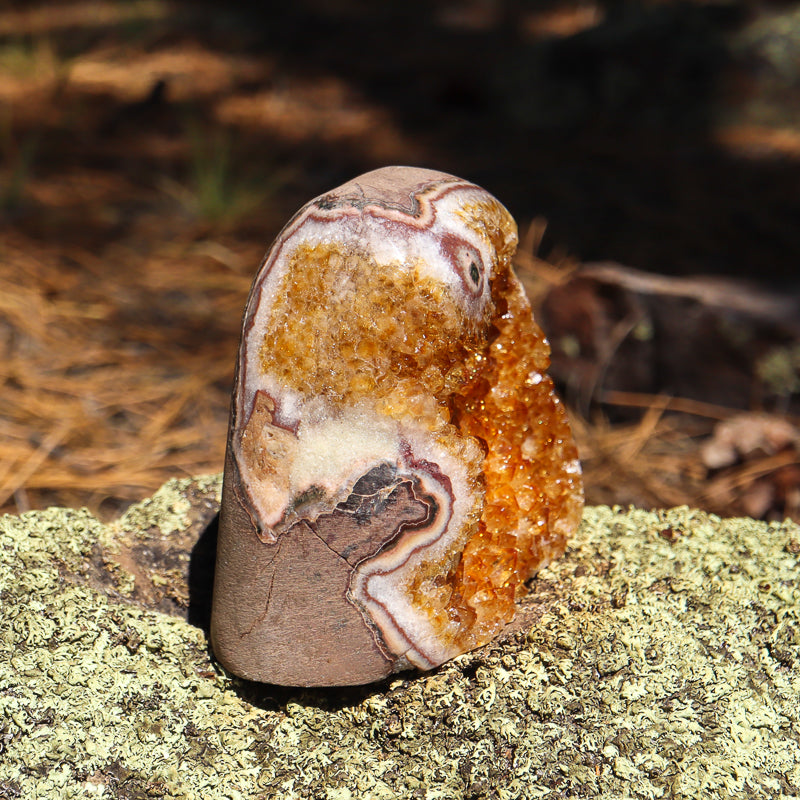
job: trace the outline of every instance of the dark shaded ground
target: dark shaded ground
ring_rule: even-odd
[[[360,172],[389,163],[411,163],[447,170],[481,183],[510,207],[524,236],[518,265],[537,305],[586,261],[615,262],[671,276],[710,274],[754,281],[760,291],[800,296],[800,3],[448,2],[389,4],[303,0],[265,11],[265,3],[146,0],[8,2],[0,12],[0,362],[4,407],[0,412],[0,506],[15,511],[52,502],[93,505],[111,514],[171,476],[220,470],[240,313],[260,255],[288,217],[305,201]],[[688,305],[666,306],[656,297],[595,288],[584,306],[601,310],[588,343],[569,298],[548,315],[558,335],[554,371],[570,387],[578,367],[590,376],[571,394],[591,501],[668,505],[684,501],[735,513],[738,489],[753,481],[752,464],[712,503],[698,447],[735,408],[787,412],[800,391],[800,357],[790,325],[755,327],[745,350],[730,331],[752,330],[734,314],[712,317],[712,335],[681,321]],[[777,390],[765,398],[756,371],[775,354],[781,368]],[[646,306],[658,351],[628,319],[630,307]],[[790,440],[779,468],[797,471],[797,443]],[[686,353],[687,366],[660,367],[663,352]],[[670,405],[664,393],[712,403],[714,407]],[[617,413],[622,401],[645,411],[623,418]],[[799,505],[799,500],[767,505],[770,514]],[[720,394],[714,371],[718,362],[729,390]],[[692,414],[678,419],[667,412],[676,406]],[[794,476],[780,492],[793,497]]]
[[[719,144],[720,124],[727,110],[745,105],[763,68],[756,55],[738,56],[732,52],[731,38],[768,6],[751,3],[624,3],[574,4],[559,2],[454,3],[332,4],[311,2],[290,3],[265,14],[255,2],[226,5],[232,18],[252,32],[247,50],[275,60],[276,79],[291,75],[319,82],[335,74],[368,103],[387,109],[404,138],[412,141],[426,162],[469,177],[499,195],[521,221],[541,215],[550,221],[548,245],[563,247],[584,261],[612,260],[670,274],[719,273],[797,284],[800,165],[782,158],[748,159]],[[364,149],[321,148],[306,177],[319,191],[383,162]]]

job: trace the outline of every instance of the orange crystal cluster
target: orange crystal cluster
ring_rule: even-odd
[[[275,298],[259,355],[264,371],[305,397],[322,396],[333,408],[368,402],[377,412],[400,421],[411,418],[466,464],[476,499],[458,544],[443,563],[424,563],[411,589],[416,607],[424,609],[436,630],[465,650],[490,640],[514,614],[514,603],[528,579],[542,566],[565,550],[565,534],[578,524],[582,508],[582,486],[576,451],[564,412],[544,372],[549,364],[549,346],[532,317],[526,296],[511,269],[512,246],[506,228],[514,223],[498,203],[496,209],[474,208],[499,257],[493,266],[492,299],[482,320],[469,319],[446,285],[411,267],[388,271],[372,262],[370,254],[335,242],[298,246]]]
[[[486,483],[484,506],[479,530],[468,540],[453,581],[461,603],[475,615],[470,634],[478,642],[488,641],[514,614],[514,600],[522,594],[525,582],[543,566],[564,552],[567,534],[578,526],[583,508],[583,492],[577,452],[563,407],[553,391],[552,380],[543,373],[549,365],[549,346],[539,326],[532,320],[529,304],[518,281],[507,270],[496,277],[493,295],[501,310],[495,321],[497,332],[490,345],[485,369],[466,391],[454,396],[455,418],[461,431],[488,444],[483,469]]]
[[[488,337],[480,324],[466,324],[461,311],[444,284],[412,270],[389,272],[379,267],[367,253],[343,252],[340,243],[298,246],[271,311],[260,354],[263,369],[285,385],[306,396],[323,397],[334,406],[346,406],[367,399],[389,415],[419,414],[433,425],[441,413],[449,417],[447,397],[462,383],[476,354],[485,351]]]

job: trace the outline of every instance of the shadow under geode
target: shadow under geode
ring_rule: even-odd
[[[186,618],[190,624],[202,630],[209,637],[218,530],[219,514],[216,514],[211,521],[203,530],[191,550],[187,579],[188,589],[188,606]]]

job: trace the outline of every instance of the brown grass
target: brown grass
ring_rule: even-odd
[[[220,470],[224,447],[228,398],[241,313],[251,277],[207,255],[213,243],[176,242],[146,257],[120,248],[113,251],[113,264],[72,248],[67,258],[56,250],[37,250],[6,239],[3,249],[4,274],[0,283],[2,350],[0,380],[4,386],[0,451],[0,506],[20,511],[52,502],[85,504],[113,509],[148,493],[169,477]],[[238,253],[218,247],[238,262],[258,263],[259,253],[245,248]]]

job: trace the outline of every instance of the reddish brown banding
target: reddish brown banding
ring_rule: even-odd
[[[380,553],[359,563],[353,573],[349,597],[364,611],[366,618],[375,621],[382,616],[382,622],[379,626],[384,638],[395,637],[391,642],[392,649],[405,655],[416,666],[427,670],[442,661],[405,633],[403,625],[387,602],[383,602],[369,588],[370,581],[389,577],[408,567],[414,558],[418,558],[437,543],[450,522],[454,498],[451,482],[435,465],[428,462],[414,463],[414,473],[417,477],[414,493],[426,506],[428,511],[425,519],[418,523],[405,523],[398,528],[394,546],[388,553]],[[427,491],[421,477],[426,474],[429,478]],[[443,490],[438,494],[429,487],[431,483]],[[394,555],[394,562],[390,566],[386,563]],[[398,646],[399,641],[406,644]]]

